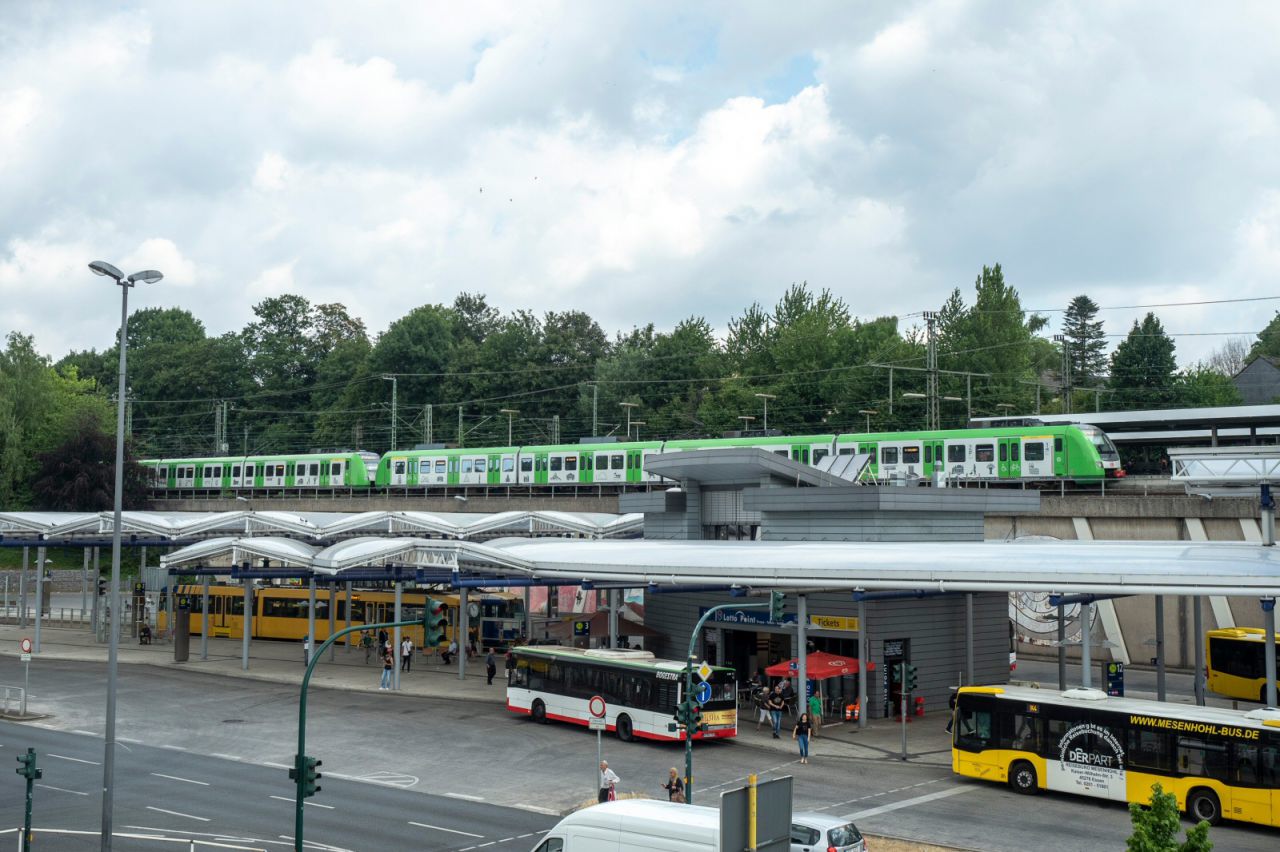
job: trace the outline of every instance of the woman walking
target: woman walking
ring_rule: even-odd
[[[798,740],[800,755],[800,764],[806,764],[810,762],[808,761],[810,738],[812,733],[812,727],[809,714],[806,712],[802,713],[793,731],[793,739]]]
[[[669,780],[661,786],[668,791],[669,801],[680,803],[685,803],[684,785],[677,769],[673,767],[669,772]]]
[[[395,664],[394,659],[389,650],[384,649],[383,654],[383,669],[381,681],[380,690],[389,690],[391,686],[392,674]]]

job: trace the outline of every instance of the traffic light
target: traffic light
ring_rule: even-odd
[[[704,725],[701,707],[695,703],[691,703],[689,719],[687,729],[691,735],[704,729]]]
[[[906,691],[913,691],[916,689],[918,680],[917,673],[917,667],[910,664],[904,664],[904,686]]]
[[[902,677],[902,668],[903,664],[897,664],[889,667],[891,683],[896,684],[901,683]]]
[[[444,604],[440,601],[428,598],[426,602],[423,618],[424,639],[423,648],[436,648],[444,639]]]
[[[16,759],[20,766],[16,769],[16,773],[23,776],[29,781],[34,781],[42,778],[43,771],[37,767],[37,757],[33,748],[28,748],[27,753],[18,755]]]
[[[97,587],[98,591],[98,596],[102,597],[106,596],[107,592],[107,581],[104,579],[99,579]]]
[[[770,592],[770,621],[776,623],[782,622],[784,616],[785,596],[782,592]]]
[[[303,797],[311,797],[322,789],[317,783],[323,776],[316,769],[323,764],[321,760],[304,755],[297,755],[295,759],[295,768],[289,770],[289,777],[296,782],[301,772],[301,784]]]

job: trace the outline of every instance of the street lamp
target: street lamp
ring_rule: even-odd
[[[627,440],[630,440],[631,430],[631,415],[632,409],[638,407],[639,403],[623,402],[618,404],[625,409],[627,418],[626,425],[626,432]]]
[[[907,392],[902,394],[902,399],[923,399],[927,398],[926,394],[913,392]]]
[[[647,425],[645,421],[634,421],[631,425],[635,426],[635,439],[638,443],[640,436],[640,427]]]
[[[120,604],[121,521],[123,485],[127,331],[127,291],[138,282],[155,283],[163,278],[162,272],[154,270],[144,270],[125,276],[117,267],[102,261],[94,261],[88,265],[95,274],[111,278],[121,287],[122,301],[119,347],[116,442],[114,486],[114,518],[112,534],[112,567],[111,571],[108,678],[106,718],[104,738],[103,786],[101,829],[101,848],[109,852],[112,846],[113,783]]]
[[[398,390],[397,377],[392,375],[383,375],[380,379],[392,382],[391,428],[391,433],[390,437],[391,449],[394,452],[397,448],[397,392]]]
[[[741,431],[745,432],[750,430],[751,423],[756,419],[754,416],[742,415],[737,417],[742,423]]]
[[[768,406],[769,400],[777,398],[776,395],[765,393],[755,393],[754,396],[763,400],[763,428],[767,433],[768,427]]]
[[[994,406],[998,409],[1001,409],[1002,413],[1006,415],[1010,409],[1014,408],[1014,405],[1005,403],[999,403]]]
[[[857,413],[862,414],[866,417],[866,427],[865,429],[866,433],[870,433],[870,417],[873,415],[878,415],[878,410],[874,409],[859,409]]]
[[[507,446],[509,447],[513,446],[512,439],[513,441],[512,426],[514,413],[515,415],[519,411],[515,409],[505,408],[498,411],[508,415],[508,437]]]

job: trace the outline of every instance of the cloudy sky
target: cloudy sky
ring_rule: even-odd
[[[258,299],[288,292],[346,304],[376,332],[417,304],[450,301],[459,290],[484,292],[500,309],[585,309],[610,332],[648,321],[665,328],[694,313],[720,328],[753,299],[771,305],[791,281],[833,289],[863,317],[936,308],[956,285],[968,294],[981,264],[1000,262],[1030,308],[1059,308],[1083,292],[1105,307],[1280,296],[1280,5],[1273,2],[824,2],[192,3],[5,2],[0,23],[0,332],[24,330],[49,354],[109,345],[118,320],[118,294],[85,267],[93,259],[164,271],[165,282],[135,290],[131,306],[185,306],[215,334],[243,327]],[[1279,300],[1156,309],[1172,333],[1257,332],[1280,306]],[[1222,336],[1178,336],[1184,364],[1222,345]],[[1104,310],[1108,333],[1122,334],[1140,310]]]

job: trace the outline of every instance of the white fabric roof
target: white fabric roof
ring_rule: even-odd
[[[239,538],[214,538],[181,548],[173,553],[160,557],[161,567],[175,567],[188,564],[207,564],[211,562],[228,562],[237,565],[246,560],[254,563],[263,558],[270,559],[274,567],[309,567],[319,547],[293,539],[269,536]]]
[[[670,585],[735,585],[775,589],[917,589],[935,591],[1035,591],[1064,593],[1280,596],[1280,555],[1276,548],[1230,543],[1129,543],[1048,541],[927,543],[602,541],[510,538],[484,543],[430,539],[365,539],[341,542],[299,563],[329,574],[360,566],[391,562],[421,566],[471,564],[505,572],[576,582],[583,580]],[[204,542],[163,557],[162,564],[176,566],[208,559]],[[254,547],[264,539],[241,539],[222,547]]]

